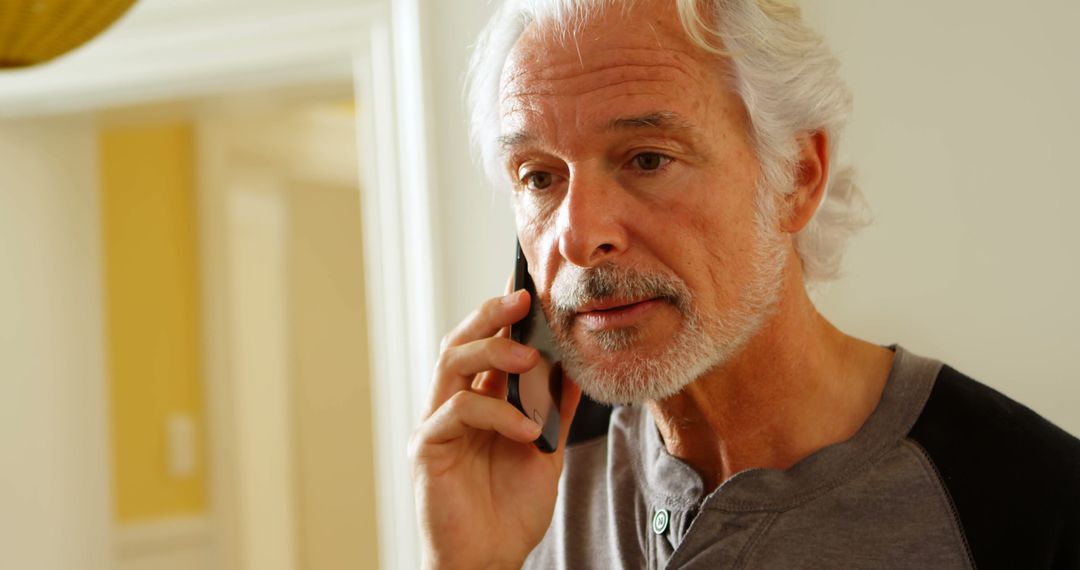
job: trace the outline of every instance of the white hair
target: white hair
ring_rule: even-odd
[[[792,191],[799,149],[798,136],[820,130],[827,135],[831,160],[836,158],[841,133],[851,112],[851,93],[838,73],[839,63],[820,36],[805,24],[795,0],[676,0],[679,17],[690,40],[702,48],[731,61],[731,86],[741,99],[750,119],[752,140],[761,166],[764,186],[780,192]],[[508,183],[508,176],[500,166],[500,149],[497,141],[500,129],[499,102],[500,77],[509,52],[530,22],[543,22],[555,35],[569,35],[600,10],[618,5],[627,11],[633,2],[623,0],[505,0],[482,33],[472,55],[467,85],[471,137],[485,172],[497,187]],[[793,238],[807,284],[837,278],[846,238],[869,223],[868,209],[850,168],[831,170],[824,197],[813,219]]]

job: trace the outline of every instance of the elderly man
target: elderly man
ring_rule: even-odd
[[[561,446],[549,455],[530,445],[541,429],[506,401],[506,373],[523,373],[538,363],[538,353],[505,337],[505,328],[525,316],[531,301],[522,291],[486,303],[446,337],[435,375],[429,411],[410,444],[426,564],[440,568],[860,567],[865,568],[1080,568],[1080,442],[1022,406],[940,363],[897,347],[879,347],[845,334],[820,315],[807,295],[807,284],[836,276],[842,242],[861,223],[860,196],[849,173],[835,168],[834,159],[850,98],[827,47],[802,21],[798,8],[782,0],[513,0],[501,7],[478,44],[470,84],[474,134],[492,179],[513,189],[518,236],[542,305],[564,356]],[[593,430],[570,423],[582,392],[594,400],[617,405]]]

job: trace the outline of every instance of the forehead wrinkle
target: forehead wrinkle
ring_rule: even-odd
[[[598,131],[640,128],[667,128],[694,133],[690,123],[665,107],[663,100],[686,91],[709,91],[701,88],[712,82],[709,65],[692,49],[664,48],[656,25],[649,24],[644,30],[646,47],[621,45],[611,46],[596,45],[575,33],[569,41],[555,47],[548,41],[524,34],[512,51],[503,69],[500,88],[500,102],[503,127],[510,127],[509,131],[497,137],[498,147],[505,156],[522,152],[528,148],[562,148],[569,140],[548,140],[548,127],[543,126],[551,117],[547,117],[549,102],[584,97],[603,108],[610,108],[614,101],[626,97],[660,97],[652,109],[634,106],[648,112],[628,117],[593,116],[591,129]],[[581,124],[574,131],[580,132]]]
[[[503,107],[510,107],[502,110],[500,122],[504,125],[510,124],[517,126],[509,131],[499,135],[495,139],[501,154],[505,156],[526,148],[539,148],[544,146],[544,139],[542,132],[535,128],[536,123],[543,123],[546,118],[546,114],[534,104],[530,105],[527,99],[523,101],[521,97],[510,97],[502,101]]]
[[[694,124],[682,115],[674,111],[666,110],[657,110],[624,117],[616,117],[605,121],[601,118],[597,121],[597,132],[642,129],[649,128],[688,132],[697,132]],[[502,152],[507,155],[520,148],[545,146],[542,142],[543,137],[526,126],[498,136],[496,140]],[[508,112],[503,114],[504,119],[517,113],[539,117],[542,119],[543,113],[539,111],[526,111],[519,106],[518,110]],[[634,97],[660,94],[655,92],[638,91],[626,93],[620,93],[618,97]],[[523,121],[527,126],[529,121]]]
[[[677,68],[686,73],[691,64],[698,63],[697,58],[687,52],[676,49],[619,45],[620,46],[600,46],[590,49],[588,55],[580,54],[580,49],[573,55],[548,51],[544,52],[544,57],[536,57],[527,63],[539,64],[540,78],[547,79],[569,70],[573,72],[586,73],[626,64],[630,61],[636,61],[638,66],[667,66]]]
[[[611,89],[625,86],[629,84],[656,84],[667,86],[671,84],[671,80],[646,78],[628,78],[622,80],[606,83],[572,92],[561,91],[554,89],[546,90],[524,91],[510,95],[508,97],[517,98],[540,97],[579,97],[593,94]],[[662,91],[643,89],[622,92],[617,95],[621,96],[650,95],[664,96]]]
[[[564,81],[587,81],[598,73],[601,81],[606,75],[631,74],[647,79],[663,73],[668,81],[683,79],[700,82],[704,80],[701,72],[710,65],[694,55],[680,50],[619,46],[596,49],[585,55],[579,49],[571,53],[548,50],[542,51],[536,46],[531,47],[516,46],[507,61],[500,78],[500,91],[505,95],[524,93],[537,94],[548,94]]]
[[[569,77],[532,79],[526,74],[504,85],[503,98],[535,96],[566,95],[572,96],[590,93],[609,87],[635,82],[672,84],[676,79],[675,75],[688,75],[680,69],[665,64],[620,64],[573,75]],[[606,81],[594,81],[598,86],[572,91],[562,91],[561,86],[569,82],[590,83],[588,76],[593,74],[622,75],[627,76]],[[661,73],[666,69],[677,73]]]

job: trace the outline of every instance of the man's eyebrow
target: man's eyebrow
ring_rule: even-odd
[[[500,136],[496,139],[500,147],[504,152],[508,152],[516,148],[527,146],[535,142],[536,138],[535,136],[524,131],[518,131]]]
[[[694,125],[677,113],[669,111],[657,111],[635,116],[615,118],[608,123],[607,130],[618,130],[648,128],[683,130],[691,130]]]

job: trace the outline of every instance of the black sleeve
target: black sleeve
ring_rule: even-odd
[[[1022,405],[946,366],[940,373],[922,414],[909,435],[926,450],[951,498],[977,568],[1080,569],[1080,441]]]

